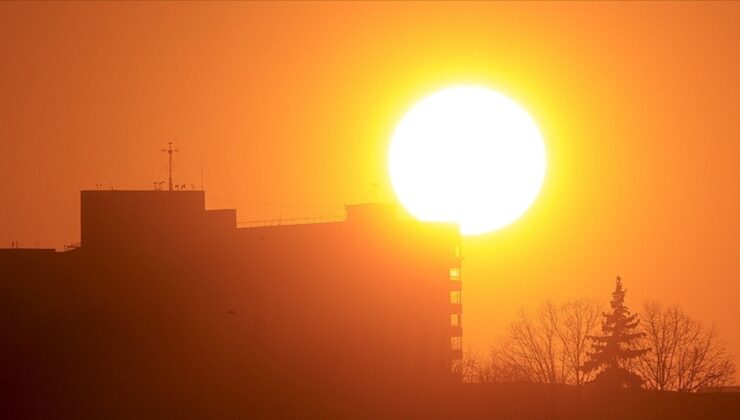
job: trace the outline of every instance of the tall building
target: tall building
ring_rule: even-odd
[[[7,407],[73,415],[114,409],[132,415],[163,415],[205,413],[212,416],[255,413],[284,414],[349,410],[351,406],[422,398],[459,380],[455,366],[461,359],[460,237],[456,226],[397,220],[393,205],[371,204],[348,206],[342,219],[299,223],[276,221],[238,227],[235,210],[206,210],[203,191],[82,191],[81,196],[81,244],[73,250],[0,249],[0,329],[3,345],[0,355]]]

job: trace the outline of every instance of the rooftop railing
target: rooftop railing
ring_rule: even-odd
[[[338,216],[321,217],[301,218],[277,219],[237,222],[237,228],[261,227],[278,226],[291,225],[310,224],[329,223],[342,222],[346,220],[346,215],[342,215]]]

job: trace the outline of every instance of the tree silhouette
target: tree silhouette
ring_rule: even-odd
[[[646,381],[645,386],[650,389],[684,391],[690,392],[699,390],[700,388],[724,386],[732,381],[735,370],[733,358],[727,351],[724,343],[719,338],[713,326],[706,327],[700,322],[693,319],[677,306],[664,307],[656,302],[649,302],[643,306],[641,329],[644,333],[644,345],[651,347],[651,351],[634,360],[634,367]]]
[[[588,354],[591,344],[589,338],[600,324],[601,303],[587,298],[556,303],[549,301],[542,302],[536,311],[530,312],[522,308],[515,319],[510,325],[501,341],[491,348],[487,354],[469,351],[464,354],[465,381],[484,383],[531,382],[539,383],[583,385],[589,381],[591,374],[582,371],[581,367]]]
[[[645,334],[636,331],[639,321],[636,314],[631,315],[624,303],[626,291],[622,286],[621,279],[618,275],[610,304],[612,309],[612,313],[603,313],[604,320],[602,324],[602,336],[589,336],[593,344],[593,350],[589,355],[589,359],[583,366],[584,372],[598,372],[592,382],[594,385],[612,388],[626,388],[639,387],[643,381],[641,377],[629,370],[630,360],[647,353],[650,349],[639,348],[639,342]]]

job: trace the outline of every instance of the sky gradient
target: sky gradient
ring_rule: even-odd
[[[619,273],[628,289],[627,304],[635,311],[648,299],[677,304],[706,324],[715,324],[736,355],[740,354],[739,285],[740,143],[740,57],[738,50],[740,7],[737,3],[659,3],[494,3],[285,3],[223,4],[143,3],[1,3],[0,17],[0,245],[60,247],[79,240],[79,191],[101,184],[108,188],[152,188],[153,182],[166,180],[166,155],[159,152],[170,140],[177,146],[175,183],[206,187],[208,208],[237,208],[239,220],[337,215],[344,204],[367,201],[376,182],[380,199],[395,201],[387,171],[387,152],[392,131],[406,110],[427,94],[451,85],[478,84],[500,91],[523,105],[537,122],[546,142],[548,167],[543,191],[523,219],[498,232],[464,239],[464,327],[466,344],[485,350],[521,306],[532,307],[544,299],[591,297],[607,300]]]

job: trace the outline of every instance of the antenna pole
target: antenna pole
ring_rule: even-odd
[[[162,149],[162,152],[168,153],[168,164],[169,162],[168,171],[169,191],[173,191],[173,176],[172,178],[173,172],[173,153],[179,152],[179,149],[172,149],[172,142],[168,142],[168,149]]]

